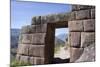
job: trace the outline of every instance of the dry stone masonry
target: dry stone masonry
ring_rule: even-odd
[[[54,54],[54,42],[55,32],[55,28],[69,28],[69,32],[70,34],[68,39],[70,46],[70,62],[93,61],[95,60],[95,8],[94,6],[80,5],[72,5],[72,11],[68,13],[57,14],[44,16],[37,16],[32,18],[32,20],[31,25],[23,26],[21,30],[21,35],[20,33],[18,48],[17,52],[16,59],[17,60],[21,62],[30,63],[33,65],[44,64],[48,64],[52,63],[53,58]]]

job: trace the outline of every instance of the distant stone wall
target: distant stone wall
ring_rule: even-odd
[[[32,20],[31,25],[24,26],[22,27],[20,36],[19,41],[18,49],[16,57],[16,60],[27,63],[27,62],[33,64],[33,65],[44,64],[52,63],[52,61],[54,53],[54,40],[55,28],[60,28],[64,27],[69,28],[70,34],[68,39],[70,46],[70,62],[74,62],[80,58],[84,51],[86,47],[90,46],[93,42],[95,45],[95,7],[93,6],[77,5],[73,5],[72,7],[72,11],[68,13],[57,14],[44,16],[37,16],[32,18]],[[94,57],[92,59],[96,59]],[[85,55],[88,56],[88,55],[89,54]],[[83,60],[84,61],[82,58],[81,61]],[[80,62],[80,61],[81,60],[77,61]],[[95,55],[91,55],[93,56]],[[90,60],[91,62],[91,58]]]

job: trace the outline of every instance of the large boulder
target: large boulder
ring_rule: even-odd
[[[95,44],[94,43],[89,46],[85,48],[84,49],[83,53],[78,60],[74,61],[77,62],[91,62],[95,61]]]

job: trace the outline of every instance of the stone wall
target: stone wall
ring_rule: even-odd
[[[32,18],[32,20],[31,25],[24,26],[22,27],[20,36],[19,41],[18,49],[16,57],[16,60],[27,63],[27,62],[33,64],[33,65],[44,64],[52,63],[54,52],[54,40],[55,28],[59,28],[68,27],[70,32],[69,38],[68,39],[70,46],[70,62],[76,62],[76,60],[78,60],[78,61],[77,62],[84,61],[84,59],[79,60],[77,59],[79,59],[84,52],[84,51],[87,52],[88,52],[87,55],[85,53],[85,56],[89,56],[88,55],[90,51],[89,50],[87,51],[86,50],[87,47],[94,43],[95,45],[95,8],[94,6],[76,5],[72,5],[72,11],[68,13],[57,14],[44,16],[37,16]],[[93,54],[92,60],[95,59]],[[85,61],[87,61],[86,59]],[[91,62],[91,59],[90,60]]]
[[[71,55],[70,56],[70,62],[76,62],[76,61],[78,59],[84,54],[85,54],[85,57],[82,57],[80,61],[77,61],[78,62],[84,61],[91,61],[95,60],[94,56],[95,58],[95,54],[94,51],[95,53],[94,49],[91,49],[93,50],[86,48],[92,45],[94,43],[95,45],[95,7],[89,6],[73,6],[73,9],[72,9],[75,13],[76,11],[76,19],[71,21],[68,21],[68,25],[70,32],[70,47],[71,45],[70,51]],[[90,47],[92,48],[95,48],[95,46]],[[88,58],[85,60],[86,56]],[[92,55],[93,53],[94,55]]]

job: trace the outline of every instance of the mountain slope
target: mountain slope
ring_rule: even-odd
[[[59,46],[62,45],[62,46],[66,43],[60,39],[56,37],[55,38],[55,46]]]
[[[68,34],[60,34],[56,36],[58,38],[65,42],[68,37]]]
[[[11,29],[11,48],[16,48],[18,44],[19,35],[20,33],[20,29]]]

